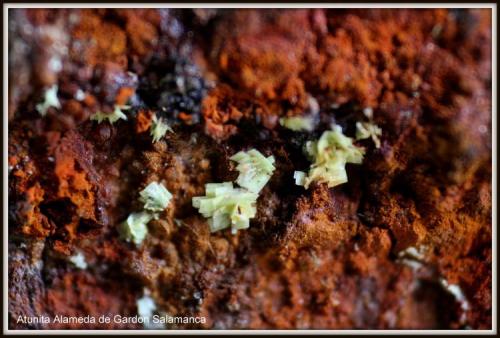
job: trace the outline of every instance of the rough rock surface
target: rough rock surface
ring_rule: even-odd
[[[102,314],[136,315],[136,301],[147,287],[160,312],[175,316],[206,316],[206,324],[177,324],[167,328],[264,329],[407,329],[460,328],[487,329],[492,327],[491,82],[491,10],[153,10],[20,10],[9,10],[9,328],[142,328],[141,324],[19,324],[17,316],[98,316]],[[249,229],[232,236],[228,230],[210,234],[206,220],[192,207],[191,197],[203,195],[205,183],[234,180],[237,174],[228,158],[237,151],[251,147],[275,156],[277,169],[258,200],[258,212]],[[330,189],[318,184],[307,190],[293,184],[293,173],[310,165],[300,149],[306,140],[317,138],[334,121],[351,137],[365,109],[373,111],[373,119],[383,130],[380,149],[368,140],[359,142],[367,151],[362,165],[348,165],[348,183]],[[152,180],[164,182],[174,197],[169,208],[149,224],[149,233],[141,247],[119,240],[118,226],[130,212],[140,210],[137,194]],[[279,117],[314,113],[319,122],[313,133],[294,133],[279,126]],[[153,145],[148,130],[153,112],[168,120],[175,131]],[[111,112],[115,105],[129,104],[127,121],[98,124],[88,118],[97,111]],[[50,108],[43,118],[36,110],[47,89],[56,84],[61,108]],[[84,255],[89,268],[79,270],[68,259],[79,251]]]

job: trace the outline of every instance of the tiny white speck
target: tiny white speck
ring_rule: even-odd
[[[83,101],[85,99],[86,95],[81,89],[78,89],[74,96],[76,100],[81,101]]]
[[[54,157],[50,156],[48,158],[49,163],[50,162],[54,162],[55,161]]]
[[[144,296],[140,298],[136,301],[137,307],[137,311],[138,315],[144,319],[144,329],[163,329],[164,325],[161,323],[157,323],[151,320],[154,313],[158,309],[153,299],[149,295],[148,290],[145,290]]]
[[[36,105],[36,110],[41,114],[39,115],[45,116],[47,112],[47,111],[50,107],[54,107],[60,110],[61,106],[57,96],[58,88],[57,84],[53,86],[46,90],[44,96],[44,102],[41,103]]]
[[[367,107],[363,109],[363,113],[367,118],[372,119],[373,117],[373,109],[371,107]]]
[[[77,253],[69,258],[70,262],[72,262],[77,268],[81,269],[85,269],[87,268],[87,264],[85,260],[85,256],[80,252]]]
[[[480,126],[479,124],[478,130],[481,134],[485,134],[487,132],[487,128],[486,126],[481,124]]]
[[[418,249],[410,246],[404,250],[399,252],[398,255],[400,257],[408,256],[412,258],[421,259],[425,258],[425,257],[421,251],[421,250]]]
[[[462,323],[466,321],[467,317],[466,313],[470,308],[469,302],[459,286],[455,284],[449,284],[448,281],[443,278],[440,278],[440,283],[450,294],[454,296],[455,300],[459,303],[461,308],[463,312],[460,318],[460,320]]]
[[[60,59],[56,57],[52,57],[49,61],[48,65],[51,70],[56,73],[61,71],[62,69],[62,63]]]
[[[435,49],[435,45],[433,43],[429,43],[424,47],[430,51],[434,50]]]
[[[403,264],[410,267],[411,269],[415,271],[419,269],[423,266],[423,264],[417,261],[410,259],[402,259],[401,262]]]
[[[319,113],[320,109],[319,103],[318,102],[314,97],[310,96],[308,98],[308,106],[310,111],[312,115],[315,115]]]
[[[151,317],[156,309],[156,305],[154,301],[150,296],[146,295],[143,296],[143,297],[137,300],[137,309],[139,316],[144,317]]]

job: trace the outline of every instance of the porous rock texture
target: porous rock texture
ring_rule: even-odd
[[[160,313],[176,316],[205,316],[206,324],[171,324],[165,328],[196,329],[490,329],[492,324],[491,85],[491,10],[327,9],[276,10],[62,9],[9,10],[8,185],[9,327],[16,329],[142,329],[142,324],[98,324],[18,323],[18,316],[64,316],[137,315],[136,301],[148,289]],[[229,158],[239,150],[254,148],[276,158],[276,171],[258,199],[258,212],[249,229],[233,235],[227,230],[210,233],[207,222],[192,206],[191,197],[203,195],[205,183],[235,180],[237,173]],[[293,172],[310,166],[301,149],[306,141],[318,138],[333,122],[342,126],[346,135],[354,136],[356,122],[366,119],[362,111],[373,111],[373,121],[382,128],[381,147],[376,149],[370,139],[357,142],[367,150],[362,165],[347,165],[349,182],[333,188],[314,183],[308,190],[294,184]],[[171,205],[148,225],[150,232],[140,247],[119,239],[118,226],[131,212],[142,210],[137,194],[151,181],[162,181],[173,195]],[[318,119],[315,131],[308,133],[291,131],[279,126],[279,117],[312,114]],[[129,104],[126,121],[99,124],[88,118],[97,111],[111,112],[115,105]],[[175,131],[154,144],[148,131],[153,113],[166,119]],[[51,86],[57,85],[61,108],[50,108],[44,117],[35,109]],[[68,259],[82,252],[89,267],[79,270]]]

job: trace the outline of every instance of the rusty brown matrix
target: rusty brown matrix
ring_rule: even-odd
[[[8,184],[9,328],[141,329],[143,324],[125,323],[96,324],[18,323],[19,316],[63,316],[137,315],[137,302],[147,291],[161,313],[177,316],[205,316],[205,324],[176,324],[166,328],[263,329],[408,329],[459,328],[490,329],[492,324],[491,85],[491,10],[384,10],[308,9],[298,10],[38,9],[9,11]],[[207,222],[192,205],[192,197],[204,195],[205,183],[235,181],[238,174],[228,157],[250,147],[275,158],[276,170],[257,201],[257,214],[246,231],[210,233]],[[333,123],[340,125],[347,136],[354,137],[356,122],[365,120],[368,111],[382,131],[380,149],[367,139],[356,142],[366,150],[362,165],[347,165],[348,182],[330,189],[323,184],[312,184],[308,190],[294,184],[293,172],[306,171],[310,163],[302,151],[303,144],[320,136]],[[140,246],[120,240],[118,226],[130,214],[143,208],[137,197],[147,183],[163,181],[173,197],[168,209],[148,224],[148,234]],[[280,117],[314,115],[315,129],[310,132],[294,132],[279,125]],[[149,131],[155,115],[174,129],[154,144]],[[106,114],[126,105],[125,120],[98,123],[89,118],[98,112]]]

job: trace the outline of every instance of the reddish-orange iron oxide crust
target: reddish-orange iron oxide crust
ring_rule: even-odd
[[[169,328],[242,329],[374,329],[491,328],[492,289],[491,200],[491,10],[483,10],[166,10],[10,10],[9,51],[9,328],[142,329],[142,324],[25,324],[17,322],[18,316],[64,316],[137,315],[136,301],[147,287],[160,310],[172,316],[205,316],[206,324],[177,324]],[[255,148],[276,158],[276,171],[258,199],[258,212],[249,229],[232,236],[228,230],[210,234],[206,220],[192,207],[192,197],[204,195],[204,183],[232,181],[238,176],[229,157],[241,149]],[[351,138],[366,108],[373,110],[374,122],[383,129],[381,148],[376,149],[370,140],[357,142],[367,150],[362,165],[347,165],[348,183],[332,188],[316,184],[307,190],[293,184],[293,172],[309,167],[301,146],[337,122]],[[174,197],[168,209],[149,225],[149,234],[140,248],[119,239],[117,227],[131,212],[142,210],[137,194],[151,181],[163,181]],[[279,117],[315,114],[317,129],[311,133],[294,133],[279,126]],[[166,119],[175,129],[161,141],[152,144],[148,129],[154,113]],[[35,110],[46,89],[57,83],[61,109],[51,108],[44,118]],[[88,118],[97,111],[112,112],[115,105],[130,105],[126,121],[96,123]],[[83,271],[70,263],[68,257],[82,251],[89,266]],[[459,286],[464,298],[454,296],[443,283]]]

